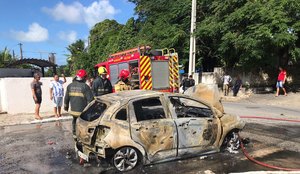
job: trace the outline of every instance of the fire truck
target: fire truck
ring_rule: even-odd
[[[107,61],[99,63],[94,66],[95,70],[102,66],[106,68],[108,72],[108,76],[113,86],[118,81],[118,77],[119,73],[122,69],[128,69],[131,75],[129,79],[132,85],[133,89],[137,89],[154,90],[166,92],[178,92],[179,88],[179,78],[178,55],[174,48],[168,49],[158,49],[152,50],[150,46],[143,46],[115,53],[110,55]]]

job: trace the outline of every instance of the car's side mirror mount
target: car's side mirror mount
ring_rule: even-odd
[[[224,112],[222,112],[214,107],[213,106],[213,110],[215,114],[218,118],[222,117],[223,113]]]

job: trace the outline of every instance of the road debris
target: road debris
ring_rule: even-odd
[[[83,167],[90,167],[91,165],[91,163],[85,163],[84,162]]]
[[[66,159],[70,159],[71,157],[70,153],[68,151],[66,157],[65,155]]]
[[[208,158],[208,156],[202,156],[201,155],[200,160],[203,160]]]
[[[46,143],[49,145],[55,145],[56,143],[54,141],[50,140]]]
[[[213,171],[209,170],[205,170],[204,173],[205,174],[215,174]]]

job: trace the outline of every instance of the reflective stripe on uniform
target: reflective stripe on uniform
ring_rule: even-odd
[[[97,91],[101,92],[104,91],[109,91],[109,89],[98,89]]]
[[[69,92],[69,96],[73,96],[84,97],[84,94],[80,92]]]
[[[74,116],[78,116],[76,117],[80,116],[81,112],[71,111],[70,110],[70,114]]]

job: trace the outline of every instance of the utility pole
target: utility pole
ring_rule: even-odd
[[[22,61],[23,57],[22,46],[22,43],[17,44],[20,46],[20,58]]]
[[[56,60],[55,55],[57,53],[52,52],[50,53],[49,54],[49,61],[55,64],[56,62],[56,61],[55,58]]]
[[[195,72],[195,62],[196,46],[196,39],[194,33],[196,29],[196,0],[192,0],[192,4],[191,21],[191,27],[190,40],[190,44],[189,61],[189,75],[193,75]]]

